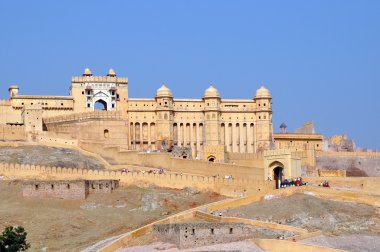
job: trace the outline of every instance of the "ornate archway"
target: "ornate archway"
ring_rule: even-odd
[[[106,111],[107,109],[107,104],[104,100],[100,99],[96,101],[95,101],[94,105],[94,109],[97,110],[102,110]]]

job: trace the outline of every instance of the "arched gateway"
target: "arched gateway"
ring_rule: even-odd
[[[301,158],[289,150],[269,150],[264,152],[264,174],[266,180],[274,180],[276,188],[280,188],[281,183],[285,178],[288,179],[296,178],[301,176]]]

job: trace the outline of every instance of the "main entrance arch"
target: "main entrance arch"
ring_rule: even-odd
[[[284,165],[280,162],[276,161],[272,163],[271,163],[269,167],[271,171],[273,171],[272,175],[275,182],[276,189],[280,188],[283,179],[284,169]]]
[[[98,100],[94,103],[94,109],[97,110],[102,110],[106,111],[107,109],[107,104],[104,100],[100,99]]]

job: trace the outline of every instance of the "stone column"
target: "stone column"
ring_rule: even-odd
[[[201,140],[200,139],[200,127],[198,122],[196,125],[196,140],[197,138],[196,143],[196,154],[198,157],[201,148],[200,145]]]
[[[227,151],[227,152],[231,152],[230,143],[230,136],[229,127],[229,123],[225,124],[225,144]]]
[[[236,127],[236,123],[232,123],[232,152],[237,152],[237,144],[236,146],[237,140]]]
[[[139,133],[140,135],[140,150],[143,150],[143,126],[141,125],[143,125],[141,122],[140,127]]]
[[[148,123],[148,149],[151,149],[151,123]]]

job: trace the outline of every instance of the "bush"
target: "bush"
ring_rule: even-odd
[[[0,251],[3,252],[13,252],[24,251],[30,248],[30,244],[26,242],[26,238],[27,234],[23,227],[19,226],[17,227],[7,226],[3,232],[0,236]]]

